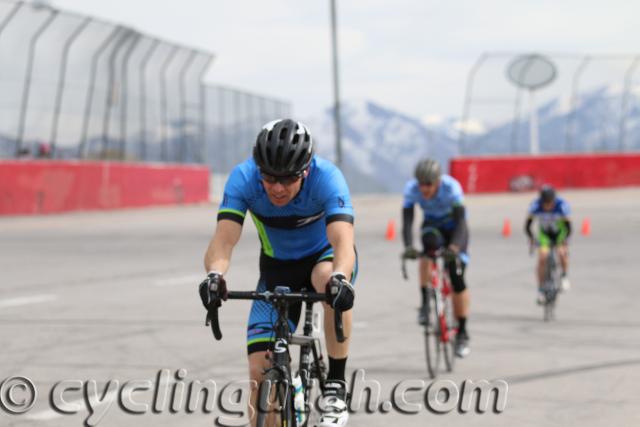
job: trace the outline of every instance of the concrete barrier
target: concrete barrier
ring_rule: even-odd
[[[535,189],[545,183],[561,188],[601,188],[640,185],[640,154],[590,154],[584,155],[525,156],[460,158],[452,159],[450,163],[450,174],[458,180],[466,193],[525,191]]]
[[[132,163],[79,161],[0,161],[0,215],[43,214],[81,210],[102,210],[159,205],[171,205],[204,202],[208,201],[209,183],[209,172],[207,167],[200,165]]]

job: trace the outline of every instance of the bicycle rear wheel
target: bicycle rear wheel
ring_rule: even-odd
[[[269,427],[276,426],[291,427],[296,425],[293,408],[293,393],[289,384],[283,381],[279,373],[274,370],[270,370],[265,376],[265,378],[259,389],[257,419],[256,427]]]
[[[428,373],[431,379],[436,378],[439,368],[441,350],[440,331],[440,325],[437,313],[438,310],[436,296],[433,289],[428,289],[427,310],[426,321],[424,328],[425,347],[427,368]]]
[[[545,322],[555,319],[555,307],[559,286],[559,281],[560,279],[558,270],[555,250],[551,250],[547,258],[543,289],[545,297],[544,311],[543,318]]]

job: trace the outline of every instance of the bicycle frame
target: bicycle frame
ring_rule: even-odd
[[[269,408],[268,400],[271,393],[271,386],[276,385],[276,393],[280,401],[282,421],[284,425],[291,426],[297,425],[293,409],[293,400],[294,392],[292,383],[291,360],[289,348],[291,344],[301,346],[299,371],[305,391],[305,410],[308,419],[303,425],[308,425],[309,405],[309,398],[313,378],[318,379],[322,391],[325,385],[324,370],[324,363],[318,338],[312,336],[313,330],[313,303],[328,300],[325,294],[303,292],[293,293],[286,287],[278,286],[274,291],[256,292],[228,292],[228,299],[262,300],[271,303],[279,315],[273,327],[274,333],[274,343],[273,350],[268,353],[271,360],[271,367],[264,370],[264,380],[259,391],[259,405],[258,425],[264,424],[264,417]],[[289,304],[295,302],[305,302],[305,318],[302,336],[294,334],[290,331],[288,319],[288,310]],[[218,304],[212,304],[207,315],[207,324],[211,323],[211,327],[216,340],[222,339],[218,317]],[[342,342],[346,339],[343,334],[342,314],[339,310],[335,310],[335,333],[338,341]]]
[[[453,346],[457,328],[452,328],[451,309],[451,302],[446,300],[452,295],[452,286],[448,271],[445,267],[445,257],[452,254],[440,249],[433,257],[428,257],[426,261],[429,266],[429,278],[428,297],[426,303],[421,310],[425,310],[424,315],[424,324],[425,345],[427,360],[427,369],[432,379],[436,377],[439,365],[440,355],[443,352],[447,371],[452,372],[454,363]],[[406,258],[401,257],[403,277],[408,280],[406,269]],[[461,275],[461,267],[459,258],[455,256],[456,267]]]
[[[559,290],[559,287],[557,270],[559,262],[557,248],[555,244],[552,244],[549,249],[549,252],[546,259],[545,272],[543,284],[542,288],[545,296],[544,313],[544,321],[552,320],[555,316],[554,309]]]
[[[444,258],[439,255],[435,259],[429,258],[430,270],[431,275],[430,280],[431,288],[435,294],[435,302],[436,312],[440,327],[440,336],[439,338],[442,343],[449,343],[455,334],[455,330],[448,327],[447,321],[444,308],[444,300],[452,294],[452,288],[448,272],[444,269]]]

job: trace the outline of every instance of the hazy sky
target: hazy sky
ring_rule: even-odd
[[[369,99],[413,116],[425,118],[430,115],[461,115],[466,76],[474,62],[484,51],[524,51],[595,53],[640,53],[640,40],[637,19],[640,14],[640,2],[625,0],[380,0],[338,1],[338,17],[342,99]],[[213,52],[216,58],[206,77],[207,82],[232,86],[257,93],[290,100],[298,117],[312,116],[332,104],[331,50],[329,0],[115,0],[53,0],[54,6],[126,24],[146,33]]]

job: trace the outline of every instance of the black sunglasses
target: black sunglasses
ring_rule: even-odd
[[[296,182],[301,179],[301,175],[296,175],[284,176],[280,177],[278,176],[274,176],[261,172],[261,179],[270,184],[282,183],[280,184],[284,185],[290,185]]]

